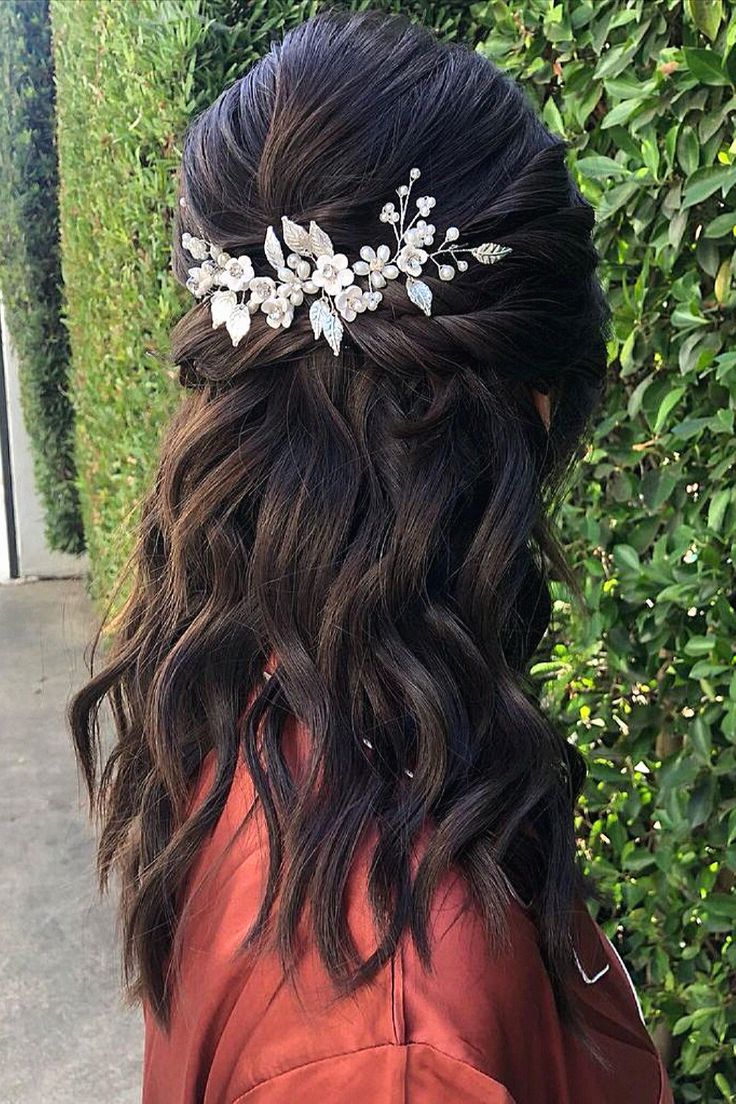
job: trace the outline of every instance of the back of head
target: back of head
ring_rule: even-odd
[[[135,985],[164,1017],[168,998],[165,976],[177,925],[177,895],[193,856],[224,805],[240,755],[245,758],[267,817],[271,858],[268,889],[252,938],[264,929],[279,893],[275,932],[286,965],[302,907],[310,902],[318,948],[336,980],[351,985],[372,974],[406,928],[427,951],[426,915],[438,880],[455,863],[463,869],[494,940],[502,937],[509,886],[533,905],[547,964],[563,1010],[571,947],[568,912],[576,884],[572,807],[583,774],[577,755],[543,718],[525,692],[524,673],[548,621],[547,567],[563,568],[545,519],[602,390],[607,313],[595,272],[591,209],[579,196],[565,166],[565,147],[545,130],[516,86],[490,63],[461,46],[446,45],[400,16],[321,15],[297,28],[192,123],[186,138],[174,239],[174,272],[185,283],[193,261],[181,244],[182,233],[198,234],[265,273],[264,235],[285,216],[303,226],[315,221],[347,257],[358,257],[364,243],[389,244],[390,227],[377,214],[417,166],[423,192],[436,196],[435,224],[460,227],[470,246],[493,240],[511,249],[500,264],[473,264],[446,281],[422,274],[433,295],[431,315],[417,309],[399,280],[385,280],[380,305],[351,319],[337,355],[314,336],[307,307],[296,308],[290,326],[273,328],[261,311],[237,347],[198,302],[174,329],[174,357],[188,393],[165,438],[157,477],[144,508],[131,595],[119,619],[108,663],[76,697],[69,716],[93,793],[97,707],[107,697],[113,703],[118,740],[98,790],[104,825],[100,857],[103,876],[116,864],[122,872],[127,961]],[[373,824],[380,834],[370,888],[377,920],[377,952],[368,963],[349,962],[341,898],[355,842]],[[286,715],[296,716],[310,731],[314,755],[303,786],[292,779],[280,744]],[[217,782],[200,811],[188,817],[185,801],[203,758],[215,751]],[[409,874],[410,844],[427,821],[433,834],[413,885]],[[548,429],[537,414],[532,389],[552,395],[553,415]],[[259,674],[271,654],[278,664],[265,684]]]

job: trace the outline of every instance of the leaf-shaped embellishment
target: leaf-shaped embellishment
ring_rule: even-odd
[[[211,298],[210,303],[212,322],[212,329],[217,328],[226,323],[237,303],[237,297],[234,291],[228,290],[219,290],[214,292]]]
[[[226,322],[226,328],[232,340],[233,347],[237,347],[242,338],[246,335],[250,328],[251,324],[251,314],[247,304],[242,303],[235,306],[228,318]]]
[[[282,227],[284,240],[289,249],[301,255],[308,255],[310,251],[310,239],[308,231],[303,227],[282,215]]]
[[[407,275],[406,286],[407,294],[411,301],[423,311],[428,317],[431,313],[432,299],[432,292],[427,283]]]
[[[320,228],[316,222],[311,221],[309,227],[309,239],[311,251],[316,256],[325,255],[330,256],[334,256],[334,248],[331,240],[327,233]]]
[[[331,311],[327,310],[326,316],[323,317],[322,324],[322,332],[336,357],[339,353],[344,330],[343,325],[339,317]]]
[[[285,260],[283,250],[272,226],[269,226],[266,233],[264,248],[266,258],[274,269],[278,270],[285,267]]]
[[[503,258],[512,251],[510,247],[503,246],[496,243],[491,242],[484,243],[477,247],[470,250],[472,256],[477,260],[484,264],[492,264]]]
[[[317,299],[310,305],[309,316],[313,330],[315,339],[318,339],[323,331],[325,316],[329,317],[331,313],[326,303],[321,299]]]

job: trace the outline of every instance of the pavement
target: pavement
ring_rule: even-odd
[[[139,1104],[142,1033],[140,1012],[126,1008],[122,1000],[113,901],[99,901],[95,880],[93,834],[87,820],[85,798],[78,776],[64,712],[70,694],[86,679],[85,653],[97,623],[82,579],[40,580],[0,585],[0,1104]]]

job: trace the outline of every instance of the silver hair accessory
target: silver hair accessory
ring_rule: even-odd
[[[380,221],[391,225],[397,242],[394,252],[386,245],[360,247],[360,259],[351,264],[344,253],[336,252],[329,236],[312,220],[308,229],[283,216],[281,220],[283,241],[290,252],[285,256],[283,247],[272,226],[268,226],[264,246],[265,256],[277,276],[256,275],[249,256],[232,256],[204,238],[183,233],[181,245],[201,265],[190,268],[186,286],[198,300],[209,299],[213,329],[224,325],[235,348],[249,331],[253,314],[261,310],[272,329],[287,328],[292,324],[295,309],[302,306],[305,296],[315,296],[308,311],[315,338],[324,337],[335,355],[339,355],[345,323],[367,310],[376,310],[383,297],[380,288],[404,274],[407,297],[429,317],[432,304],[432,289],[421,278],[425,264],[432,261],[441,280],[448,281],[468,268],[468,261],[458,255],[467,254],[484,265],[494,264],[511,252],[511,248],[489,241],[473,247],[457,244],[461,232],[454,226],[447,227],[441,244],[434,251],[435,226],[427,221],[437,201],[429,194],[416,198],[416,211],[407,223],[409,203],[413,185],[421,175],[419,168],[411,169],[409,184],[398,187],[399,211],[391,201],[381,209]],[[355,277],[367,278],[367,289],[355,282]]]

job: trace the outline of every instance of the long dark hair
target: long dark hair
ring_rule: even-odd
[[[130,596],[114,624],[105,665],[75,696],[68,711],[76,747],[102,827],[98,861],[102,883],[120,871],[127,982],[165,1024],[182,886],[193,857],[221,814],[240,758],[251,773],[269,837],[268,883],[262,907],[243,944],[252,947],[271,929],[286,971],[293,961],[298,920],[309,903],[317,948],[338,986],[348,989],[373,975],[408,930],[429,962],[428,915],[437,881],[452,867],[462,871],[494,944],[503,939],[510,888],[532,905],[545,962],[563,1013],[569,1013],[565,981],[572,960],[571,907],[578,889],[573,810],[585,773],[579,753],[543,718],[525,681],[529,661],[549,621],[548,577],[566,573],[548,521],[602,391],[608,314],[596,274],[592,213],[565,168],[565,145],[546,131],[515,84],[489,62],[462,46],[444,44],[405,18],[372,13],[320,15],[297,28],[193,121],[185,138],[172,267],[182,283],[192,262],[179,244],[182,231],[199,232],[234,254],[248,253],[262,272],[264,231],[284,214],[303,224],[314,218],[350,257],[378,236],[377,212],[416,164],[444,225],[457,224],[470,244],[492,239],[513,248],[501,265],[473,265],[450,282],[432,280],[433,314],[428,318],[391,284],[379,309],[350,322],[339,357],[312,335],[306,310],[297,311],[291,328],[273,331],[258,314],[246,339],[234,349],[223,327],[213,331],[206,304],[196,304],[173,330],[173,358],[188,393],[168,430],[129,566]],[[371,827],[379,832],[368,884],[376,921],[376,952],[364,962],[352,954],[342,897],[356,844]],[[288,716],[307,726],[313,748],[306,778],[297,786],[283,752],[282,736]],[[214,784],[193,816],[186,806],[204,756],[217,757]],[[101,770],[98,712],[105,699],[111,704],[117,739]],[[426,822],[433,832],[415,878],[410,877],[411,845]],[[530,385],[554,397],[549,432],[535,408]],[[271,653],[278,663],[268,682],[260,674]]]

